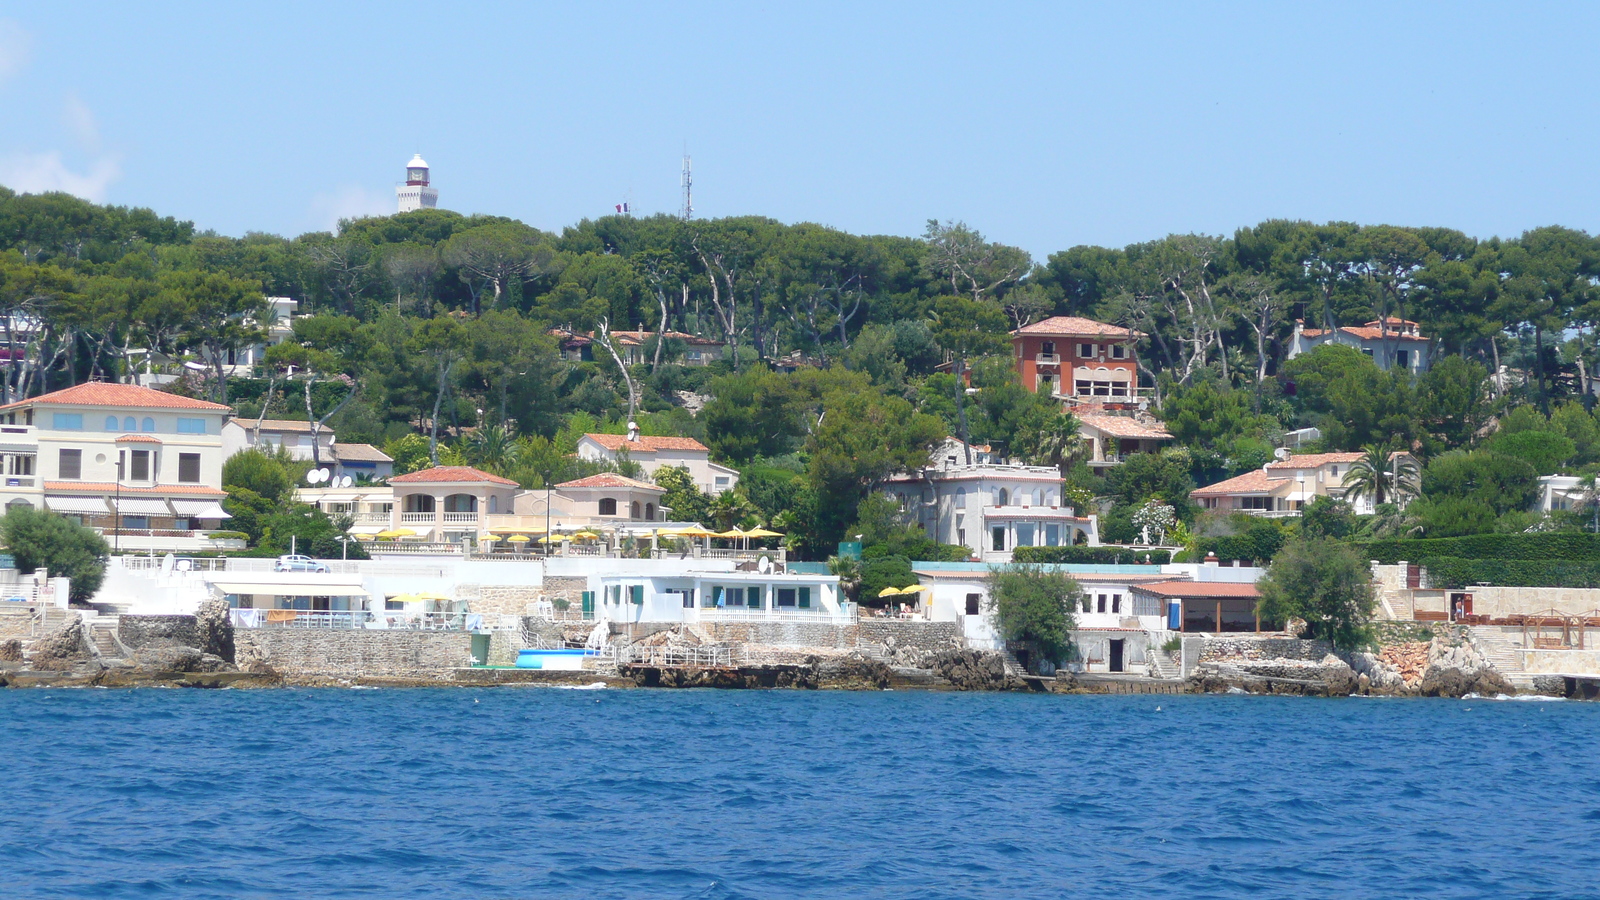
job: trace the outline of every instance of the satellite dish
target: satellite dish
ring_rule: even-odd
[[[351,476],[347,475],[342,477],[340,484],[341,487],[348,488],[352,486],[353,482],[353,478]]]
[[[331,477],[331,473],[329,469],[325,467],[317,469],[319,482],[328,482]]]

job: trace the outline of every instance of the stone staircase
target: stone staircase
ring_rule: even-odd
[[[1512,684],[1520,688],[1532,686],[1533,678],[1523,669],[1517,651],[1522,648],[1520,635],[1507,634],[1501,626],[1468,626],[1468,631],[1473,643],[1487,660]]]
[[[1018,677],[1022,677],[1028,674],[1020,662],[1010,650],[1002,650],[1001,653],[1004,663],[1004,668],[1007,675]]]
[[[1168,652],[1157,647],[1153,647],[1148,655],[1152,677],[1164,680],[1181,680],[1181,665],[1174,660]]]
[[[116,659],[121,658],[123,654],[115,639],[115,633],[117,625],[115,618],[109,621],[85,618],[85,625],[88,638],[93,645],[97,655],[104,659]]]

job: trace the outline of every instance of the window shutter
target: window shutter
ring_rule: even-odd
[[[630,586],[631,596],[632,602],[637,605],[642,605],[644,600],[644,586],[642,585],[634,585]]]
[[[595,592],[591,591],[583,591],[581,594],[581,608],[583,613],[588,614],[592,614],[594,610]]]
[[[798,604],[799,608],[810,608],[811,587],[807,586],[803,586],[799,588],[799,600]]]

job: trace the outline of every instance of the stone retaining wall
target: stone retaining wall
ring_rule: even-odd
[[[118,617],[117,638],[125,648],[133,650],[149,647],[198,647],[202,646],[196,616],[192,615],[122,615]]]
[[[360,630],[283,629],[239,629],[235,634],[237,664],[244,670],[261,663],[286,676],[379,677],[449,677],[452,668],[472,665],[470,634],[462,632],[424,632]]]
[[[520,617],[526,614],[530,605],[544,595],[544,591],[537,585],[496,584],[492,585],[476,584],[460,584],[456,590],[456,596],[466,602],[468,610],[473,613],[489,616],[507,615]]]
[[[1221,638],[1207,638],[1200,644],[1199,662],[1216,662],[1245,660],[1288,659],[1319,661],[1332,652],[1332,645],[1326,641],[1279,637],[1225,637]]]

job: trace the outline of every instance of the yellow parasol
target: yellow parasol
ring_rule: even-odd
[[[356,534],[352,536],[358,541],[367,542],[374,540],[374,536],[370,534]]]
[[[779,537],[783,536],[782,534],[759,527],[743,534],[747,537],[755,538],[772,537]]]
[[[408,528],[396,528],[380,532],[374,536],[380,539],[393,539],[415,535],[415,531]]]
[[[513,543],[526,543],[533,539],[523,534],[513,534],[506,538],[507,541]]]
[[[749,536],[748,533],[741,530],[736,527],[728,531],[714,534],[713,536],[728,539],[741,539]]]
[[[877,596],[880,597],[885,597],[898,595],[902,593],[901,589],[892,586],[881,589]]]
[[[415,594],[407,593],[386,598],[389,602],[410,603],[419,602],[422,598]]]
[[[905,594],[913,594],[931,590],[927,587],[919,584],[912,584],[900,589],[900,593]]]
[[[549,544],[570,541],[569,537],[565,535],[555,534],[539,538],[537,542],[543,544]]]
[[[593,540],[599,538],[600,535],[591,531],[584,530],[575,533],[572,537],[582,540]]]
[[[675,536],[688,537],[712,537],[721,536],[717,533],[698,525],[694,525],[680,529],[675,532]]]

